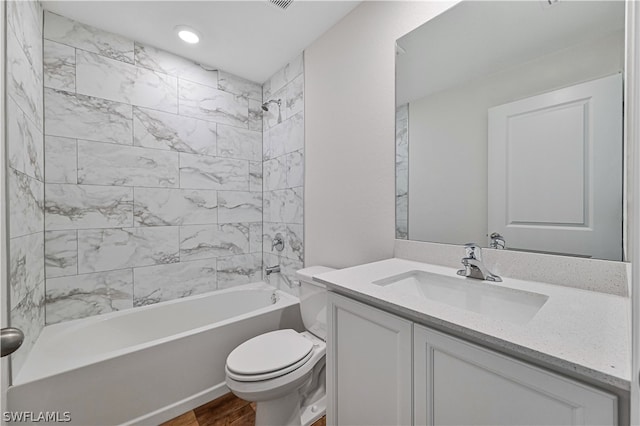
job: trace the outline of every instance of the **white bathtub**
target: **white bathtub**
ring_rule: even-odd
[[[262,283],[256,283],[134,309],[77,320],[45,327],[8,393],[8,407],[12,411],[71,413],[71,424],[79,425],[158,424],[220,396],[227,392],[224,369],[226,357],[240,343],[261,333],[282,328],[301,329],[298,299]]]

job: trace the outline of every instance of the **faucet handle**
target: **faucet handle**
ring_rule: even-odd
[[[272,246],[271,250],[273,251],[274,249],[278,251],[278,252],[282,252],[284,248],[285,244],[284,241],[282,234],[278,233],[277,233],[273,239],[272,242]]]
[[[478,260],[481,260],[482,256],[481,251],[481,247],[476,244],[478,243],[474,243],[473,242],[465,244],[466,257]]]

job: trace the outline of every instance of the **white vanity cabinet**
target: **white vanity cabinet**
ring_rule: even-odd
[[[617,397],[592,387],[502,354],[428,328],[387,312],[330,292],[328,302],[327,380],[328,392],[327,424],[332,425],[540,425],[617,425]]]
[[[416,324],[414,328],[414,419],[416,425],[554,425],[617,425],[617,398],[613,395],[518,360]]]
[[[327,423],[333,425],[363,426],[386,425],[410,425],[412,421],[412,322],[333,293],[329,293],[328,303],[327,374],[327,394],[329,398],[327,410]]]

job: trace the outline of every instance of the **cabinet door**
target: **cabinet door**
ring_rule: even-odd
[[[328,396],[327,421],[329,425],[368,425],[409,425],[412,421],[412,322],[333,293],[329,293],[328,331],[327,348],[327,392]]]
[[[416,325],[414,329],[414,408],[415,424],[426,425],[613,425],[617,424],[617,397],[583,384],[424,327]]]

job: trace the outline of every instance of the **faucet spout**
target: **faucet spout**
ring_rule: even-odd
[[[267,276],[271,275],[273,273],[279,273],[280,271],[280,265],[277,265],[268,267],[270,266],[265,267],[265,272]]]
[[[490,272],[482,261],[481,248],[474,243],[469,243],[465,245],[466,253],[466,257],[462,258],[461,262],[464,267],[465,268],[457,271],[458,275],[467,277],[477,279],[495,282],[501,282],[502,280],[500,277]]]

